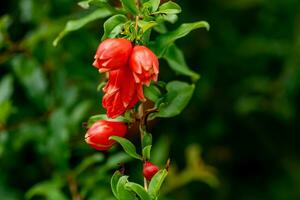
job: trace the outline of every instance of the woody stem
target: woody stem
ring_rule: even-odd
[[[140,121],[139,119],[139,127],[141,143],[142,148],[143,150],[143,145],[144,135],[146,130],[146,126],[145,119],[147,114],[148,113],[144,112],[144,104],[142,103],[139,107],[138,112]],[[145,177],[144,178],[144,187],[147,192],[148,187],[148,183]]]

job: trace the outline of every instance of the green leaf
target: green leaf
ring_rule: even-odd
[[[209,30],[209,25],[207,22],[203,21],[198,21],[200,22],[188,23],[183,24],[176,29],[176,30],[163,34],[158,37],[157,38],[154,45],[153,44],[153,48],[155,52],[158,57],[162,57],[169,46],[175,42],[176,40],[185,36],[192,31],[199,28],[207,28],[205,29]]]
[[[87,126],[89,129],[96,121],[101,120],[106,120],[111,121],[122,122],[126,122],[124,123],[130,122],[127,119],[121,116],[118,117],[113,119],[109,118],[108,118],[106,114],[98,114],[100,115],[96,115],[92,116],[88,119]]]
[[[104,33],[102,39],[103,40],[104,40],[108,38],[113,38],[117,36],[117,35],[121,33],[122,29],[122,25],[127,21],[127,17],[125,15],[119,14],[111,17],[107,20],[106,21],[103,26],[104,26]]]
[[[153,84],[152,83],[149,87],[145,86],[144,87],[144,94],[146,98],[154,102],[155,102],[161,97],[161,93],[159,89]]]
[[[86,1],[82,1],[78,2],[78,5],[84,9],[86,9],[90,8],[91,5],[102,6],[104,6],[108,3],[107,0],[84,0]]]
[[[167,2],[163,4],[159,7],[159,10],[155,13],[164,14],[177,14],[181,12],[181,7],[177,4],[171,1]]]
[[[152,163],[156,163],[158,165],[163,165],[165,164],[165,160],[167,160],[169,156],[171,141],[170,137],[169,137],[166,135],[161,135],[163,136],[159,137],[155,144],[153,145],[151,153],[151,161]]]
[[[159,110],[156,114],[155,112],[152,117],[163,117],[163,118],[176,116],[177,115],[181,113],[188,103],[192,96],[195,87],[194,84],[190,85],[184,82],[178,81],[173,81],[168,83],[166,87],[167,91],[167,93],[163,101],[160,105],[158,109]]]
[[[189,69],[189,68],[187,65],[182,51],[173,44],[167,50],[163,57],[168,63],[171,68],[172,69],[179,74],[189,76],[194,80],[192,81],[197,81],[200,77],[200,75],[193,71]]]
[[[84,171],[89,167],[94,164],[100,162],[104,160],[104,158],[103,154],[97,153],[93,155],[86,158],[76,167],[74,171],[76,175],[78,175],[82,173]]]
[[[163,170],[158,171],[152,178],[149,184],[148,191],[148,193],[151,197],[155,199],[156,198],[159,196],[159,191],[168,173],[166,169],[161,169]]]
[[[143,33],[144,33],[151,28],[157,25],[157,22],[153,21],[147,21],[139,20],[138,24],[140,28],[142,28]]]
[[[136,199],[135,194],[127,189],[126,188],[125,186],[128,182],[128,176],[121,176],[117,184],[117,193],[119,200],[134,200]]]
[[[107,17],[111,15],[112,13],[109,9],[105,8],[100,8],[83,17],[79,19],[75,20],[68,21],[63,31],[59,33],[59,34],[55,39],[53,42],[53,45],[56,46],[61,39],[69,33],[73,31],[77,30],[81,28],[88,23],[98,19]]]
[[[139,13],[139,11],[137,7],[136,2],[135,0],[120,0],[122,4],[125,9],[126,10],[135,15],[138,15]]]
[[[118,199],[117,185],[119,180],[120,179],[122,175],[120,171],[118,169],[113,175],[111,179],[111,188],[114,196]]]
[[[47,200],[67,200],[66,196],[64,194],[61,190],[61,188],[63,185],[61,181],[59,180],[49,180],[51,181],[47,181],[39,183],[35,185],[26,193],[25,198],[26,199],[30,199],[37,195],[46,197]]]
[[[35,101],[38,105],[43,105],[43,107],[46,103],[47,89],[47,80],[45,75],[40,64],[34,58],[26,57],[23,55],[17,55],[12,59],[12,64],[13,70],[17,77],[17,79],[22,85],[25,89],[28,96]]]
[[[141,200],[151,200],[150,196],[142,186],[138,184],[131,182],[127,182],[129,183],[126,183],[125,187],[130,189],[136,193],[137,195],[138,196],[139,196]]]
[[[10,100],[7,100],[0,102],[0,127],[7,122],[7,120],[11,114],[13,114],[15,112],[15,108],[13,106],[11,101]]]
[[[10,99],[11,96],[13,92],[13,77],[11,75],[7,75],[3,77],[0,83],[0,103]]]
[[[150,7],[151,8],[151,12],[155,12],[158,8],[160,4],[160,0],[150,0],[146,2],[143,4],[143,7]]]
[[[147,160],[150,160],[151,154],[151,149],[152,145],[149,145],[143,148],[143,158]]]
[[[145,132],[143,136],[142,147],[145,147],[149,145],[152,145],[152,134],[148,133]]]
[[[132,157],[131,157],[127,154],[124,152],[119,152],[117,153],[109,156],[106,162],[103,166],[104,168],[109,169],[116,169],[116,167],[117,167],[119,163],[126,163],[132,160]]]
[[[136,149],[134,145],[128,140],[124,138],[116,136],[112,136],[108,139],[113,140],[114,140],[120,144],[123,148],[126,153],[132,157],[137,159],[142,160],[142,157],[138,154],[136,153]]]

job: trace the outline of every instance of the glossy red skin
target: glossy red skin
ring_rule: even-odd
[[[139,100],[144,100],[145,98],[143,94],[143,90],[141,85],[135,83],[131,70],[127,65],[117,70],[109,71],[109,79],[107,85],[103,89],[105,94],[102,100],[102,105],[107,111],[107,115],[109,118],[113,118],[117,117],[121,115],[128,110],[134,107]]]
[[[132,45],[130,41],[126,39],[120,38],[116,38],[112,39],[107,39],[100,43],[100,44],[97,49],[97,51],[94,57],[95,61],[94,60],[93,66],[94,66],[99,69],[99,72],[105,72],[117,69],[119,69],[122,67],[126,66],[130,55],[132,51]]]
[[[129,59],[129,65],[133,73],[136,83],[140,84],[144,84],[148,86],[150,85],[151,81],[152,80],[157,82],[159,70],[159,63],[158,59],[154,53],[151,50],[144,46],[135,46],[132,51],[131,55]]]
[[[152,163],[148,161],[147,160],[144,164],[143,169],[143,175],[149,182],[155,174],[159,171],[159,168],[155,165]]]
[[[127,132],[127,126],[125,123],[121,122],[110,121],[104,120],[100,120],[96,122],[88,129],[88,130],[85,136],[85,141],[94,149],[103,151],[104,150],[109,150],[115,143],[115,141],[111,140],[109,140],[109,137],[114,136],[124,137]]]

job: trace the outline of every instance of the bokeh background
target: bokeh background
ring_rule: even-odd
[[[190,22],[198,20],[207,20],[211,26],[211,31],[198,30],[176,43],[183,49],[189,65],[192,69],[201,74],[193,97],[187,109],[176,118],[156,120],[150,128],[156,142],[153,154],[154,160],[158,163],[168,157],[172,158],[172,172],[162,192],[162,199],[249,200],[300,200],[300,139],[299,135],[300,69],[300,0],[197,0],[177,0],[184,10],[177,24],[168,26],[172,29],[182,22]],[[101,92],[95,91],[100,78],[91,64],[95,50],[101,38],[103,19],[92,23],[80,30],[70,34],[56,47],[52,47],[52,41],[63,28],[66,21],[87,14],[72,0],[9,0],[1,3],[0,12],[0,187],[0,200],[39,199],[61,200],[74,199],[79,194],[86,199],[113,199],[109,186],[109,178],[119,162],[125,162],[127,173],[131,174],[132,179],[137,180],[141,169],[135,162],[119,151],[119,146],[107,153],[95,152],[84,143],[85,130],[82,126],[89,116],[103,112],[101,105]],[[161,62],[161,77],[168,79],[186,79],[171,72],[166,63]],[[133,140],[138,140],[132,132],[129,137]]]

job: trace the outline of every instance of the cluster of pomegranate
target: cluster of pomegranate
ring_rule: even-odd
[[[110,118],[115,118],[123,114],[128,110],[132,109],[139,101],[146,101],[143,91],[143,85],[149,86],[152,81],[158,81],[159,65],[158,59],[154,53],[145,46],[137,45],[134,46],[131,41],[122,38],[106,39],[98,46],[97,51],[94,57],[95,60],[93,66],[97,68],[100,73],[107,73],[109,79],[103,89],[104,95],[102,101],[102,105],[107,111],[107,116]],[[114,136],[124,137],[127,132],[127,126],[125,123],[117,121],[99,120],[92,125],[88,130],[85,136],[86,142],[93,148],[97,150],[108,150],[116,143],[108,138]],[[143,174],[146,179],[150,180],[152,177],[160,168],[145,160]]]
[[[102,105],[107,111],[107,116],[111,119],[123,114],[126,111],[134,107],[138,101],[146,101],[143,92],[143,85],[149,86],[151,80],[157,81],[159,70],[159,63],[155,54],[149,49],[147,47],[138,45],[133,47],[132,43],[128,40],[124,39],[107,39],[100,44],[95,55],[95,60],[93,64],[99,71],[101,73],[108,72],[108,82],[103,89],[105,94],[102,100]]]

